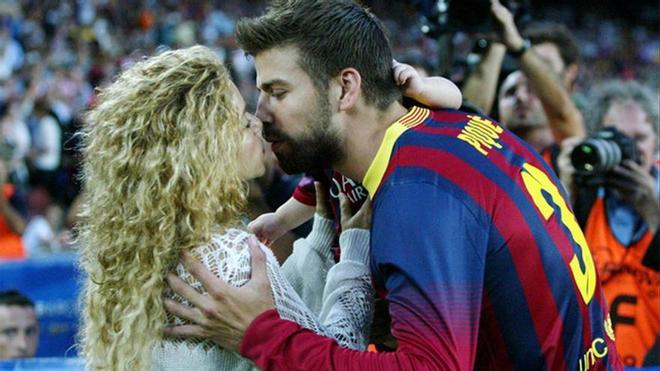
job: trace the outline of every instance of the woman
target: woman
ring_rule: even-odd
[[[245,110],[245,103],[218,58],[208,48],[196,46],[186,49],[169,51],[140,62],[121,74],[115,82],[99,94],[98,103],[88,114],[84,138],[84,201],[81,213],[82,266],[88,274],[85,290],[84,326],[81,332],[82,352],[90,368],[126,370],[163,369],[252,369],[252,363],[207,341],[163,339],[160,332],[166,324],[182,324],[183,320],[166,315],[162,296],[185,302],[166,288],[165,277],[171,270],[203,292],[201,287],[178,262],[181,251],[190,251],[222,279],[238,286],[246,282],[250,274],[250,261],[247,245],[248,234],[243,231],[239,219],[246,200],[246,180],[259,176],[264,171],[261,123]],[[345,233],[343,250],[354,251],[327,273],[333,263],[330,251],[333,229],[330,219],[316,218],[314,232],[305,240],[298,241],[292,256],[282,269],[267,248],[268,273],[276,306],[281,315],[319,333],[334,337],[343,345],[358,349],[365,347],[372,309],[371,300],[373,295],[366,263],[368,231],[353,229]],[[312,303],[313,311],[302,302]]]

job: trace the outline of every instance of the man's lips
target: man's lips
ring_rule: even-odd
[[[284,143],[283,141],[279,140],[268,140],[268,141],[271,145],[271,149],[273,152],[277,152],[277,149],[283,145]]]

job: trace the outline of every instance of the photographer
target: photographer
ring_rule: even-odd
[[[520,33],[515,23],[512,13],[497,0],[491,0],[491,9],[500,29],[497,41],[492,44],[479,64],[463,85],[463,95],[489,115],[495,99],[498,79],[504,57],[507,52],[519,61],[520,71],[514,72],[506,78],[501,87],[498,102],[500,122],[534,147],[539,152],[554,144],[572,136],[583,136],[585,131],[582,115],[572,101],[570,95],[577,73],[578,48],[574,39],[563,26],[546,23],[529,29],[526,40]]]
[[[600,131],[593,136],[603,135],[603,129],[610,130],[615,129],[626,137],[610,140],[605,146],[613,145],[620,148],[622,154],[620,163],[607,172],[577,173],[575,167],[580,165],[579,158],[571,154],[576,146],[581,146],[581,139],[572,139],[564,142],[557,162],[562,179],[570,181],[566,186],[574,192],[574,210],[594,257],[605,295],[609,303],[619,353],[625,365],[638,366],[660,363],[657,346],[660,329],[660,304],[657,297],[660,284],[658,237],[658,227],[660,223],[660,209],[658,205],[658,169],[653,165],[657,147],[658,106],[651,90],[634,81],[611,81],[593,88],[590,104],[590,123]],[[600,158],[619,158],[613,152],[601,151]]]

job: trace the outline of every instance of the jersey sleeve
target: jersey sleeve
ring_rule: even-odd
[[[389,353],[366,353],[342,348],[335,342],[306,330],[294,323],[282,320],[273,312],[265,312],[251,324],[241,343],[241,354],[255,361],[260,368],[272,370],[292,368],[296,369],[397,370],[473,369],[477,343],[488,231],[484,223],[476,217],[474,207],[467,206],[459,195],[452,194],[434,184],[410,183],[395,185],[382,189],[375,204],[372,228],[372,268],[375,279],[386,289],[392,320],[392,332],[399,344],[397,351]]]
[[[316,206],[316,199],[314,183],[314,178],[310,176],[304,176],[300,181],[296,187],[293,193],[292,197],[298,201],[306,205],[311,206]]]

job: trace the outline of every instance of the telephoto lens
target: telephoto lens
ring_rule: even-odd
[[[596,137],[587,139],[578,145],[577,145],[571,154],[571,160],[577,172],[584,173],[591,173],[595,174],[608,172],[621,162],[622,158],[621,150],[616,142]]]
[[[576,171],[576,181],[577,185],[599,186],[606,183],[606,174],[625,160],[632,160],[641,164],[641,155],[635,141],[620,132],[613,127],[609,127],[595,133],[576,146],[571,153],[571,162]]]

